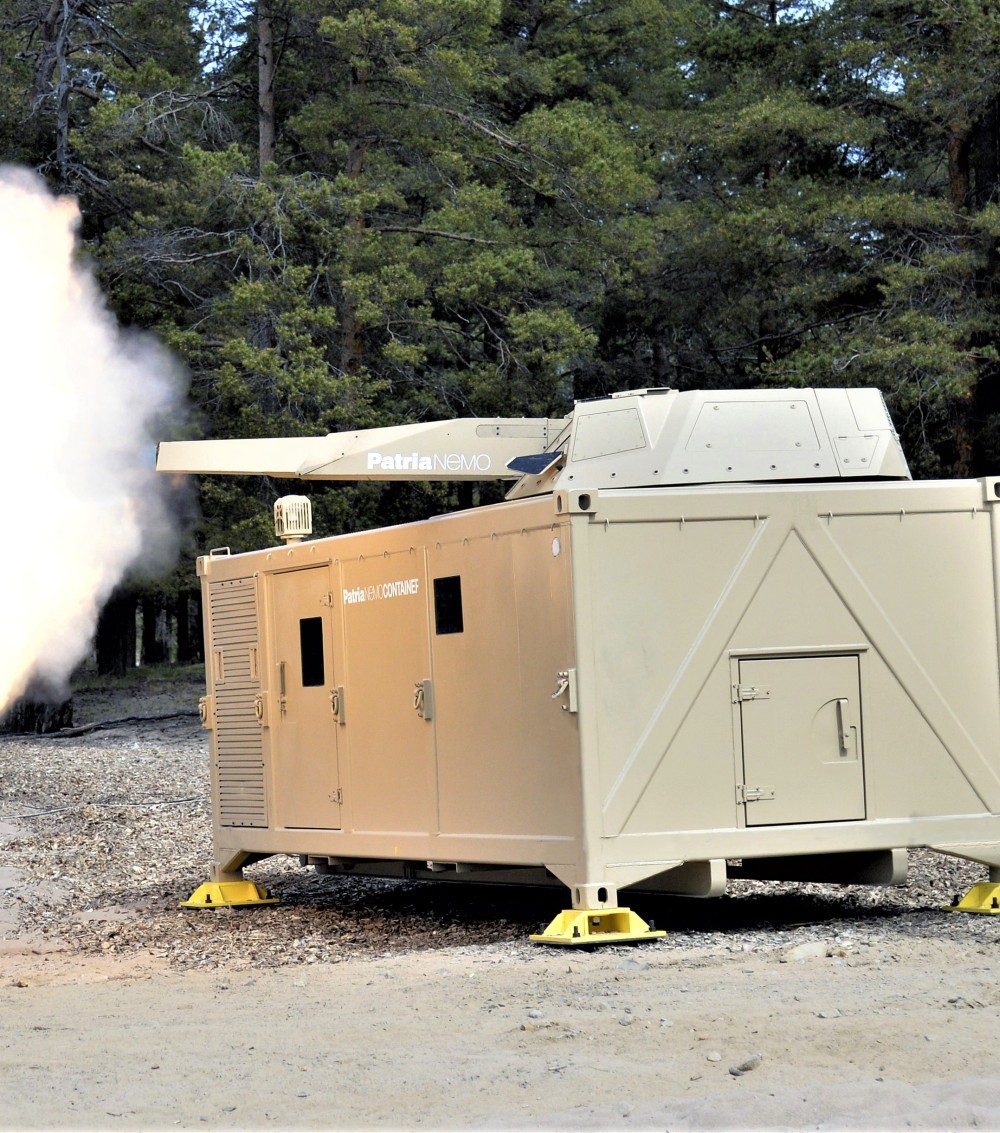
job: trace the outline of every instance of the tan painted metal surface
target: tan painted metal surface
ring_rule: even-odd
[[[1000,479],[913,483],[897,460],[894,433],[871,429],[868,440],[823,441],[843,459],[882,453],[882,479],[625,487],[590,483],[400,527],[198,560],[206,606],[217,878],[231,878],[255,855],[290,852],[322,867],[427,876],[491,877],[515,867],[543,867],[570,889],[575,908],[615,907],[626,885],[713,895],[724,887],[727,860],[742,859],[756,876],[837,876],[843,880],[901,879],[907,847],[928,846],[1000,867],[1000,668],[997,615]],[[598,431],[571,433],[559,477],[578,464],[607,460]],[[607,447],[649,438],[645,416],[612,424]],[[719,395],[706,395],[679,435],[704,438]],[[794,417],[802,391],[769,391],[787,396],[762,400]],[[753,450],[741,427],[711,433]],[[784,435],[793,456],[807,432],[797,425]],[[588,404],[613,414],[627,398]],[[638,407],[665,395],[629,395]],[[873,399],[857,403],[875,417]]]
[[[237,439],[161,443],[158,447],[157,469],[164,472],[243,473],[307,479],[356,480],[372,479],[457,480],[516,479],[519,473],[507,470],[507,462],[520,455],[541,452],[565,425],[563,420],[527,419],[461,419],[300,438]]]
[[[310,438],[162,442],[158,448],[157,469],[164,472],[249,473],[308,479],[470,480],[518,479],[511,496],[537,495],[561,488],[565,490],[726,482],[867,478],[908,478],[909,473],[880,392],[870,389],[683,391],[653,388],[578,403],[568,419],[466,419],[395,426]],[[526,475],[525,457],[541,457]]]

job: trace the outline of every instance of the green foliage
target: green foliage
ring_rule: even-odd
[[[11,5],[0,29],[0,136],[6,157],[42,168],[52,184],[80,195],[89,250],[120,318],[157,331],[190,368],[195,436],[302,435],[467,414],[563,414],[574,398],[631,386],[690,386],[875,384],[887,393],[918,471],[945,474],[984,471],[1000,459],[1000,371],[997,357],[1000,248],[1000,13],[987,0],[739,0],[372,0],[275,0],[268,6],[275,48],[276,161],[258,169],[258,6],[248,0],[201,0],[192,6],[104,0],[82,6]],[[311,491],[320,533],[409,519],[459,502],[451,486],[365,484]],[[249,547],[271,540],[270,502],[289,485],[252,478],[204,481],[196,546]]]

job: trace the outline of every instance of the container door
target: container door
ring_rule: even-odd
[[[748,826],[860,820],[866,817],[864,787],[859,662],[857,655],[740,659],[736,695],[741,724],[744,783],[740,788]]]
[[[337,685],[334,678],[331,624],[331,585],[328,565],[274,574],[269,578],[274,667],[270,679],[277,696],[271,696],[271,706],[277,709],[269,722],[272,741],[272,761],[279,826],[301,828],[336,829],[341,827],[341,797],[338,752],[338,728],[330,697]]]
[[[576,714],[568,712],[569,693],[553,695],[559,687],[559,673],[574,665],[568,552],[564,553],[565,530],[557,535],[548,527],[428,548],[431,644],[435,678],[436,722],[441,829],[448,833],[518,837],[573,837],[579,820],[579,737]]]
[[[431,676],[425,564],[422,551],[407,550],[341,563],[346,668],[344,718],[350,750],[350,810],[352,827],[356,832],[434,833],[438,832],[434,689]]]

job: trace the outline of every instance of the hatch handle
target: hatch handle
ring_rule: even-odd
[[[856,741],[855,730],[850,713],[850,704],[848,698],[837,698],[836,703],[837,722],[840,753],[842,758],[852,758],[856,756]]]
[[[576,668],[557,672],[556,676],[557,684],[555,692],[551,694],[551,699],[556,700],[566,695],[568,701],[561,706],[563,711],[574,713],[578,711]]]

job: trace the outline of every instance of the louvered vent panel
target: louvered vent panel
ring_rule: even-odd
[[[247,827],[267,827],[267,818],[261,729],[255,717],[255,698],[260,689],[250,656],[259,644],[255,588],[253,578],[210,583],[210,614],[213,648],[222,654],[219,672],[223,679],[215,684],[215,708],[216,761],[221,822],[224,826]]]

